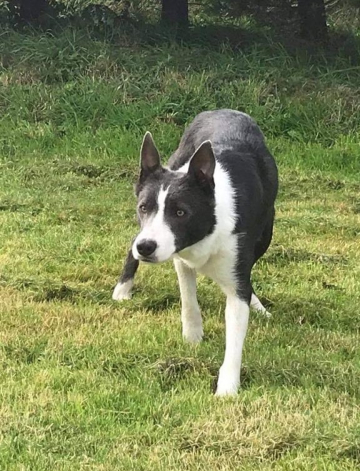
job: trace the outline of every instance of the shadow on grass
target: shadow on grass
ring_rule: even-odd
[[[149,374],[159,385],[162,391],[168,391],[174,388],[178,388],[181,382],[187,381],[193,377],[209,378],[209,390],[215,391],[217,382],[218,371],[221,364],[220,360],[206,355],[201,349],[197,356],[166,357],[156,358],[156,352],[149,356],[146,352],[141,351],[137,354],[111,350],[109,357],[104,356],[104,348],[100,345],[90,345],[81,346],[72,342],[62,346],[61,350],[52,350],[46,339],[39,338],[31,339],[25,338],[14,344],[4,344],[0,346],[7,362],[30,365],[40,361],[44,362],[56,360],[61,366],[74,370],[93,369],[104,375],[116,376],[120,379],[132,377],[135,373],[138,379],[141,369],[147,369]],[[279,356],[274,360],[269,350],[268,355],[243,366],[241,372],[241,390],[262,387],[279,387],[303,389],[314,387],[331,391],[336,395],[346,394],[360,399],[360,391],[357,385],[357,371],[354,362],[334,365],[326,361],[320,361],[310,355],[304,359],[284,359]],[[219,344],[222,352],[224,346]]]
[[[101,305],[113,305],[115,310],[126,305],[127,311],[129,315],[142,312],[149,314],[160,315],[165,311],[174,307],[178,307],[180,312],[180,297],[177,287],[172,283],[155,293],[149,288],[149,295],[144,295],[144,291],[135,290],[132,300],[121,303],[115,303],[111,298],[112,289],[84,287],[72,287],[65,283],[56,283],[52,281],[29,278],[11,279],[5,276],[1,276],[0,282],[2,286],[9,286],[25,293],[35,302],[69,302],[76,305],[86,302]],[[301,298],[288,296],[270,300],[260,297],[266,307],[271,307],[276,321],[284,325],[306,325],[331,331],[360,331],[360,319],[354,313],[345,288],[336,284],[323,281],[320,290],[319,297],[310,296]],[[327,263],[336,265],[340,263],[346,264],[346,260],[330,259],[324,256],[318,261],[318,255],[301,251],[292,251],[284,253],[280,251],[268,256],[266,262],[285,265],[291,261],[313,260],[320,263]],[[218,291],[214,286],[205,284],[200,286],[199,293],[199,302],[202,310],[207,316],[218,315],[224,304],[224,300],[218,296]]]
[[[116,14],[106,6],[92,6],[84,16],[86,10],[74,16],[57,23],[62,27],[69,25],[75,28],[92,30],[94,34],[111,42],[116,41],[124,34],[136,41],[151,45],[159,45],[172,41],[176,41],[190,46],[210,48],[217,51],[225,43],[235,50],[243,50],[257,44],[268,47],[276,43],[280,44],[290,54],[297,54],[300,50],[315,58],[317,54],[331,61],[336,56],[350,59],[354,65],[358,65],[360,58],[360,39],[349,30],[341,29],[329,31],[329,40],[325,43],[317,41],[303,40],[299,34],[299,18],[294,9],[290,10],[278,6],[270,9],[258,8],[249,10],[245,16],[245,11],[239,12],[233,22],[221,23],[221,13],[213,12],[207,19],[207,23],[203,22],[190,24],[189,28],[183,28],[172,25],[168,27],[160,23],[150,23],[138,18]],[[356,8],[353,14],[358,14]],[[246,17],[245,23],[241,21]]]
[[[271,264],[282,267],[290,263],[312,262],[323,265],[328,266],[340,265],[344,266],[348,264],[348,261],[346,257],[340,254],[330,254],[310,252],[306,250],[289,248],[274,244],[268,254],[265,255],[263,260]]]
[[[359,465],[360,467],[360,445],[358,444],[359,445],[353,444],[355,445],[351,445],[344,450],[338,453],[339,458],[345,458],[353,461]]]
[[[308,326],[326,331],[337,332],[347,332],[351,333],[360,332],[360,319],[356,314],[356,308],[354,303],[349,302],[349,296],[343,288],[336,285],[330,284],[323,282],[320,290],[319,297],[308,297],[298,298],[289,296],[285,298],[272,300],[275,308],[274,315],[274,319],[282,325],[290,325]]]
[[[283,365],[280,357],[274,362],[269,351],[269,357],[262,359],[255,364],[243,366],[241,370],[241,390],[246,390],[255,387],[279,387],[303,389],[314,387],[333,391],[336,394],[348,394],[360,399],[360,392],[357,386],[357,372],[355,366],[351,367],[347,365],[344,369],[342,365],[331,365],[327,362],[321,362],[309,359],[305,361],[286,361]],[[172,357],[157,361],[154,368],[156,376],[162,390],[167,391],[178,387],[180,382],[188,380],[192,376],[210,376],[209,388],[215,394],[218,378],[218,372],[221,365],[220,361],[201,358],[178,358]]]
[[[53,21],[44,29],[38,28],[39,35],[50,33],[56,35],[68,29],[79,35],[83,39],[87,38],[95,40],[99,40],[110,45],[126,47],[139,46],[161,47],[176,43],[201,52],[204,48],[208,51],[223,52],[224,46],[233,51],[248,52],[256,46],[266,52],[269,59],[278,57],[281,50],[296,60],[303,59],[307,61],[309,65],[326,65],[329,69],[339,70],[339,59],[346,61],[350,67],[360,65],[360,39],[350,31],[340,30],[329,32],[329,40],[326,44],[301,39],[293,27],[280,28],[276,21],[270,21],[266,16],[262,18],[253,16],[251,22],[245,26],[233,24],[221,24],[216,16],[214,23],[191,24],[187,29],[177,29],[172,25],[169,29],[160,24],[148,23],[142,20],[117,18],[115,22],[112,20],[107,23],[104,19],[94,22],[80,14],[75,16]],[[33,37],[38,31],[32,27],[22,27],[15,29],[22,34]],[[348,69],[343,77],[348,77],[352,73],[355,80],[359,83],[358,70]],[[175,65],[178,70],[188,71],[189,64],[180,61]],[[91,48],[91,42],[80,41],[84,56],[87,52],[86,47]],[[4,67],[11,63],[11,56],[4,50]],[[195,54],[192,66],[197,68],[199,58]],[[109,12],[113,15],[110,9],[106,7]],[[339,74],[339,82],[342,82]]]
[[[283,365],[280,359],[275,363],[269,358],[257,365],[247,365],[242,368],[242,389],[248,389],[253,386],[280,387],[307,389],[311,387],[315,387],[321,389],[331,390],[336,394],[347,394],[360,399],[360,392],[357,386],[357,370],[355,365],[346,364],[346,368],[342,365],[332,365],[325,361],[322,362],[309,359],[300,362],[295,360],[291,362],[286,361],[286,366]]]

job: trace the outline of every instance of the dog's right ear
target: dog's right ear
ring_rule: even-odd
[[[140,155],[140,170],[141,168],[140,176],[140,180],[142,180],[148,176],[148,175],[156,170],[160,167],[160,157],[150,132],[146,132],[142,143]]]
[[[194,176],[201,187],[214,189],[214,174],[216,162],[211,142],[209,140],[203,142],[197,149],[193,155],[190,161],[188,173]]]

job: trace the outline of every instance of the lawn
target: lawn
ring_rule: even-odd
[[[55,33],[3,30],[0,41],[0,469],[6,471],[97,471],[260,470],[358,470],[360,461],[359,312],[360,284],[360,69],[358,60],[360,48],[323,50],[287,46],[269,36],[256,38],[245,29],[241,46],[198,34],[183,43],[158,36],[155,41],[132,32],[110,37],[67,27]],[[140,267],[132,300],[117,304],[110,298],[136,225],[133,185],[136,180],[139,150],[143,133],[150,129],[165,159],[175,149],[186,124],[201,110],[226,107],[246,111],[257,120],[279,165],[280,187],[273,244],[252,272],[256,291],[272,313],[271,320],[252,312],[243,358],[242,387],[237,398],[220,399],[211,394],[224,353],[224,298],[217,286],[203,276],[198,279],[199,300],[204,318],[205,340],[195,348],[181,339],[179,292],[172,264]]]

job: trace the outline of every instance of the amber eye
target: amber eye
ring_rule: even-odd
[[[146,207],[143,203],[139,208],[142,213],[146,213],[147,211]]]
[[[185,214],[186,213],[182,210],[177,210],[176,214],[177,214],[178,217],[183,217]]]

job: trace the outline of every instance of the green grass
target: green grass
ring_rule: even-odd
[[[54,34],[4,31],[0,39],[0,330],[0,469],[8,471],[113,470],[292,470],[357,470],[360,462],[359,373],[360,221],[359,66],[339,50],[335,53],[287,49],[269,37],[239,48],[205,39],[181,44],[166,40],[148,41],[126,33],[109,41],[82,31],[68,29]],[[268,301],[273,316],[269,321],[253,312],[245,347],[241,391],[236,399],[219,400],[211,394],[224,351],[224,300],[219,288],[207,279],[199,277],[199,300],[204,316],[206,339],[198,348],[182,343],[176,277],[171,264],[140,268],[133,299],[118,305],[110,297],[132,236],[136,233],[133,186],[136,179],[139,147],[143,133],[150,128],[164,157],[174,150],[186,124],[201,110],[228,107],[247,111],[257,119],[278,162],[281,183],[272,248],[254,270],[254,284],[260,296]]]

